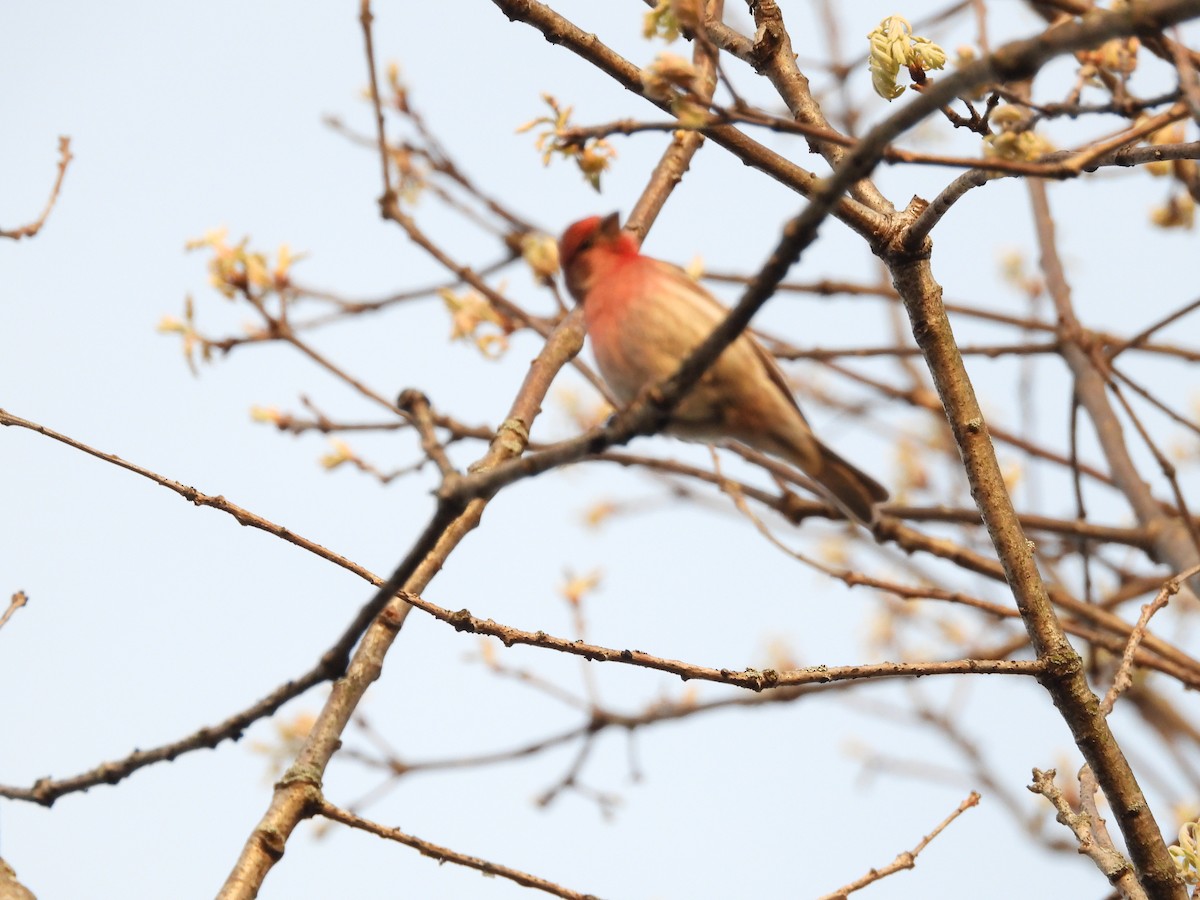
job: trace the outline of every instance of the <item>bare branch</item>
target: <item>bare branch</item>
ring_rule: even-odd
[[[911,850],[902,852],[888,865],[875,869],[858,879],[830,893],[824,895],[818,900],[843,900],[851,894],[871,884],[902,870],[915,868],[917,857],[937,836],[957,818],[969,809],[977,806],[981,798],[979,794],[973,791],[958,807],[928,834]]]
[[[486,876],[504,878],[522,886],[532,888],[568,900],[598,900],[593,895],[575,891],[528,873],[461,853],[408,834],[402,831],[377,824],[339,808],[322,799],[315,804],[314,813],[351,827],[412,848],[440,863],[449,863],[477,870]]]
[[[1086,813],[1078,813],[1073,810],[1054,780],[1057,773],[1054,769],[1044,771],[1034,768],[1033,773],[1033,783],[1029,787],[1030,791],[1044,796],[1055,809],[1057,821],[1071,829],[1077,839],[1080,852],[1090,857],[1109,881],[1120,889],[1121,895],[1129,900],[1146,900],[1150,895],[1144,891],[1136,878],[1128,860],[1111,846],[1106,846],[1097,838],[1092,818]]]
[[[16,611],[26,605],[28,601],[26,593],[20,590],[13,593],[8,607],[0,617],[0,629],[4,626]]]
[[[31,223],[12,229],[0,229],[0,237],[16,240],[35,236],[43,227],[56,203],[69,165],[74,158],[70,148],[70,138],[66,136],[59,137],[57,175],[45,206],[39,217]]]

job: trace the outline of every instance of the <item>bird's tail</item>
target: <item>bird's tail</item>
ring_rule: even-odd
[[[872,525],[877,515],[876,505],[887,501],[889,497],[887,490],[870,476],[863,472],[818,441],[817,445],[820,452],[820,470],[808,472],[828,493],[831,500],[844,512],[865,525]]]

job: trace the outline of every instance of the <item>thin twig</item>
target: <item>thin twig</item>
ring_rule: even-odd
[[[528,873],[455,851],[411,835],[397,829],[384,826],[362,818],[321,799],[315,804],[314,813],[348,826],[412,848],[440,863],[449,863],[477,870],[486,876],[504,878],[522,886],[532,888],[568,900],[598,900],[593,895],[575,891]]]
[[[747,669],[739,670],[711,668],[659,657],[640,651],[624,649],[619,650],[553,636],[542,631],[528,632],[474,616],[467,610],[449,611],[415,595],[407,595],[410,604],[458,630],[495,637],[507,646],[526,645],[551,649],[599,662],[616,662],[636,665],[676,675],[684,680],[701,680],[737,686],[757,691],[781,687],[831,683],[846,680],[957,674],[990,674],[1039,675],[1045,669],[1040,662],[1023,660],[980,660],[968,659],[923,663],[884,663],[844,666],[825,666],[787,671]]]
[[[0,237],[16,240],[35,236],[43,227],[56,203],[69,165],[74,158],[70,148],[70,138],[62,135],[59,139],[58,151],[59,155],[59,161],[57,167],[57,175],[46,204],[40,216],[32,222],[14,229],[0,229]]]
[[[820,897],[819,900],[843,900],[851,894],[871,884],[902,870],[915,868],[917,857],[935,838],[957,818],[969,809],[977,806],[981,798],[977,792],[972,791],[963,802],[928,834],[924,836],[912,850],[902,852],[889,864],[877,869],[873,868],[865,875],[846,885]]]
[[[1085,813],[1074,811],[1055,781],[1056,769],[1043,770],[1033,768],[1033,782],[1028,788],[1031,792],[1044,796],[1056,810],[1056,820],[1070,829],[1076,838],[1080,852],[1090,857],[1108,880],[1119,888],[1122,897],[1126,900],[1147,900],[1148,895],[1139,883],[1129,862],[1120,852],[1111,847],[1106,847],[1096,838],[1091,817]]]
[[[1114,676],[1112,685],[1101,703],[1101,710],[1104,715],[1110,714],[1118,697],[1133,684],[1131,674],[1135,652],[1145,636],[1149,622],[1153,615],[1166,606],[1172,596],[1178,593],[1182,583],[1200,572],[1200,564],[1180,573],[1164,583],[1153,601],[1144,605],[1138,620],[1131,633],[1119,666]]]
[[[9,606],[0,617],[0,628],[3,628],[15,612],[27,604],[28,598],[25,592],[18,590],[11,596]]]

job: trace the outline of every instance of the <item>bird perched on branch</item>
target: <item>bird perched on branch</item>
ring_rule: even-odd
[[[618,215],[588,217],[568,227],[560,240],[560,258],[569,292],[584,308],[587,331],[603,378],[622,403],[629,403],[644,389],[662,382],[675,373],[685,358],[713,332],[728,312],[715,298],[677,266],[641,254],[636,236],[619,228]],[[803,416],[775,360],[751,335],[744,333],[731,343],[671,412],[666,432],[688,440],[711,442],[732,439],[795,465],[815,482],[841,511],[867,525],[876,518],[876,505],[888,500],[886,489],[819,441]]]

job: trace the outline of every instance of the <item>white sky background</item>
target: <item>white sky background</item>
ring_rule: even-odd
[[[191,376],[174,339],[153,328],[193,293],[201,326],[217,334],[251,318],[207,288],[204,255],[183,253],[184,242],[219,224],[270,252],[282,241],[311,255],[295,269],[296,280],[364,298],[442,279],[442,272],[378,214],[378,160],[321,124],[327,113],[369,129],[358,4],[217,3],[7,3],[0,10],[0,225],[12,228],[37,214],[52,180],[57,135],[70,134],[75,158],[51,221],[34,241],[0,242],[0,407],[253,510],[383,574],[393,568],[431,512],[432,472],[382,487],[352,470],[321,471],[322,437],[288,438],[248,418],[255,403],[298,411],[301,393],[340,418],[377,417],[367,404],[284,348],[244,348]],[[360,581],[286,544],[27,431],[0,433],[0,597],[23,588],[32,600],[0,633],[0,783],[25,785],[42,776],[64,777],[213,724],[310,667],[372,592]],[[574,746],[499,767],[410,778],[364,815],[456,849],[607,897],[809,896],[831,890],[912,846],[979,784],[860,776],[853,745],[957,769],[963,762],[922,731],[874,719],[865,704],[902,700],[905,689],[879,686],[758,711],[724,712],[648,729],[635,739],[641,782],[632,783],[624,738],[605,735],[582,779],[622,800],[611,822],[575,793],[542,810],[532,801],[571,764]],[[770,643],[782,640],[804,664],[871,662],[863,637],[877,600],[830,584],[770,548],[717,497],[710,512],[657,505],[589,531],[582,514],[601,499],[662,500],[663,491],[638,474],[592,464],[506,490],[425,594],[433,602],[520,627],[570,635],[570,618],[556,591],[565,571],[604,570],[603,587],[587,600],[591,640],[729,669],[766,664]],[[590,212],[629,211],[666,139],[658,134],[615,140],[620,155],[599,198],[566,163],[545,168],[519,124],[543,113],[542,90],[574,105],[578,123],[662,115],[486,2],[378,4],[377,58],[400,60],[413,102],[467,173],[550,232]],[[267,762],[249,744],[275,739],[271,723],[257,723],[244,740],[140,771],[123,783],[60,799],[52,809],[0,803],[0,852],[40,897],[202,897],[214,894],[271,796]],[[507,748],[578,725],[577,712],[466,660],[482,643],[414,612],[362,710],[405,760],[451,757]],[[1195,250],[1195,235],[1151,235],[1145,216],[1166,185],[1128,174],[1051,188],[1078,308],[1086,323],[1124,331],[1190,299],[1196,280],[1144,282],[1159,260]],[[431,299],[322,333],[316,345],[387,396],[414,385],[463,422],[499,423],[537,345],[522,335],[499,363],[446,339],[450,319]],[[713,270],[751,269],[765,258],[799,200],[713,146],[702,151],[647,241],[647,251],[684,263],[698,253]],[[985,798],[928,848],[916,868],[872,889],[872,897],[1014,896],[1031,884],[1101,895],[1106,886],[1085,862],[1032,849],[995,797]],[[261,896],[528,897],[528,891],[338,827],[320,840],[303,825]],[[1035,684],[1000,678],[916,685],[939,703],[955,697],[971,735],[1028,813],[1040,802],[1024,791],[1031,767],[1077,768],[1069,735]],[[973,192],[936,232],[935,271],[951,297],[1024,312],[1024,301],[999,282],[998,247],[1032,248],[1024,190],[1013,180]],[[783,297],[760,320],[802,344],[846,347],[888,340],[882,304]],[[647,64],[662,47],[640,39],[640,2],[552,4],[636,62]],[[651,671],[600,665],[592,671],[606,704],[629,713],[689,688]],[[793,277],[863,276],[874,263],[833,221]],[[499,256],[498,242],[423,200],[416,217],[461,259],[479,267]],[[888,483],[895,477],[889,446],[857,427],[814,413],[821,434]],[[972,358],[986,411],[1014,423],[1013,366]],[[953,174],[943,169],[883,169],[878,180],[895,204],[933,195]],[[580,692],[581,662],[520,648],[501,657]],[[1069,406],[1058,363],[1041,365],[1042,427],[1059,435]],[[377,782],[377,775],[338,759],[325,784],[331,801],[348,804]],[[409,433],[350,442],[385,469],[415,460],[416,444]],[[993,40],[1032,34],[1038,23],[1013,1],[993,2]],[[843,18],[848,55],[891,6],[860,1]],[[808,4],[782,3],[802,58],[814,56]],[[1178,367],[1141,372],[1177,383],[1164,398],[1185,407],[1195,375]],[[706,463],[708,452],[652,439],[635,447]],[[553,401],[534,436],[565,436],[572,426]],[[544,310],[547,302],[516,269],[507,276],[516,298]],[[1124,521],[1124,507],[1101,495],[1092,506],[1101,522]],[[936,151],[975,153],[938,121]],[[809,549],[827,532],[814,524],[781,537]],[[771,142],[802,165],[814,165],[800,138]],[[283,718],[320,707],[323,691],[286,706]],[[754,77],[731,58],[725,64],[747,90]],[[953,48],[971,33],[931,34]],[[454,457],[465,465],[480,449],[462,446]],[[1067,492],[1043,509],[1069,512]],[[734,695],[702,684],[700,698]],[[870,91],[865,64],[854,90]],[[934,3],[904,9],[915,20]]]

